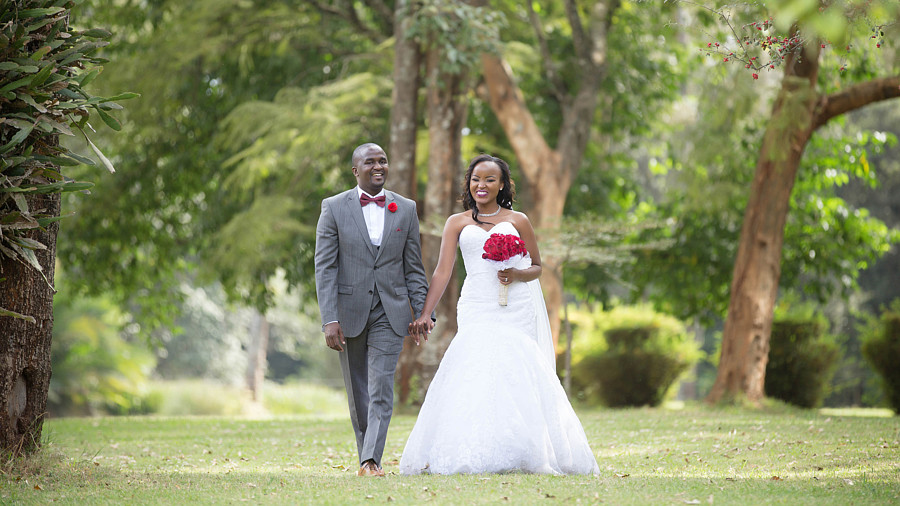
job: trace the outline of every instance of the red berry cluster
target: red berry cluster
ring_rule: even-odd
[[[528,253],[524,241],[520,238],[511,234],[499,234],[495,233],[490,235],[483,248],[485,253],[481,257],[485,259],[497,261],[503,261],[508,260],[516,255],[523,255]]]
[[[722,57],[723,62],[737,61],[743,63],[745,68],[751,70],[751,75],[754,80],[759,79],[759,70],[772,70],[784,64],[786,57],[790,55],[799,56],[800,51],[807,40],[798,32],[788,36],[781,36],[772,32],[774,28],[773,17],[760,21],[752,22],[737,29],[729,24],[735,39],[740,40],[740,48],[733,50],[718,42],[708,42],[706,52],[708,56],[716,55]],[[873,26],[871,39],[876,40],[876,47],[881,48],[884,42],[883,26]],[[846,60],[842,57],[839,71],[843,72],[846,68]],[[821,48],[825,49],[830,42],[821,43]],[[851,45],[846,45],[847,54],[851,49]]]

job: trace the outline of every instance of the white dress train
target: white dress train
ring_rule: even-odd
[[[516,471],[547,474],[597,474],[599,469],[582,427],[557,377],[546,311],[538,281],[509,284],[508,306],[498,305],[499,282],[496,275],[497,268],[481,257],[483,245],[491,233],[519,234],[510,222],[500,222],[490,232],[471,224],[461,231],[459,239],[467,274],[458,303],[458,331],[442,359],[400,460],[401,474],[499,473]],[[517,267],[522,268],[532,265],[527,255]]]

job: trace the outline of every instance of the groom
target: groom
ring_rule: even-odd
[[[425,273],[421,258],[419,227],[415,202],[383,188],[388,175],[388,161],[384,150],[373,142],[356,147],[352,156],[352,171],[358,183],[357,187],[323,200],[316,233],[315,266],[316,289],[327,347],[339,352],[353,429],[355,433],[360,463],[359,476],[384,476],[381,462],[388,426],[392,415],[394,375],[409,323],[422,311],[427,290]],[[419,344],[419,336],[413,335],[414,340]]]

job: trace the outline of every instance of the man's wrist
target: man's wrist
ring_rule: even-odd
[[[326,326],[331,324],[334,323],[339,323],[339,321],[338,320],[334,320],[323,324],[322,327],[322,331],[324,332]]]

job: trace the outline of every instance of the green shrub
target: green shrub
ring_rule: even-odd
[[[896,299],[890,309],[882,313],[880,327],[866,336],[862,346],[863,355],[880,376],[883,388],[889,404],[896,414],[900,414],[900,299]]]
[[[803,408],[811,408],[820,406],[834,372],[838,356],[838,347],[826,337],[827,321],[822,317],[811,316],[803,317],[795,317],[774,320],[770,341],[770,348],[764,384],[765,394]]]
[[[580,315],[574,319],[579,331],[579,338],[575,345],[577,352],[573,351],[572,383],[575,396],[587,402],[600,402],[610,407],[659,405],[676,381],[701,355],[696,344],[686,332],[683,324],[673,317],[656,312],[648,307],[619,307],[607,312],[600,312],[588,317]]]

